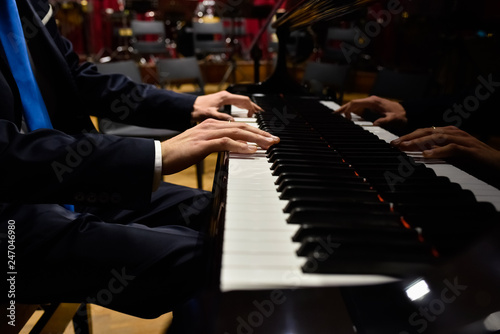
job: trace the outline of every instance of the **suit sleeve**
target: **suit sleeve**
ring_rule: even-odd
[[[14,123],[0,119],[0,202],[21,203],[60,203],[90,205],[115,205],[121,207],[133,208],[149,203],[153,179],[154,161],[154,140],[127,138],[94,134],[86,134],[71,136],[55,130],[39,130],[24,134],[20,133]]]
[[[157,128],[165,128],[179,131],[183,131],[191,126],[191,114],[196,96],[188,94],[184,94],[158,88],[153,85],[135,83],[123,75],[110,75],[100,74],[94,64],[86,62],[82,64],[79,63],[79,58],[73,50],[72,44],[58,33],[54,20],[50,20],[46,27],[51,35],[70,68],[85,107],[91,115],[101,118],[106,118],[124,123]]]

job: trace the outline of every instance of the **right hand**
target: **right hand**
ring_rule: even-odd
[[[266,149],[280,141],[279,138],[259,129],[243,123],[239,123],[207,119],[201,123],[168,140],[161,143],[163,164],[162,169],[163,174],[172,174],[180,171],[200,161],[208,155],[214,152],[226,151],[230,151],[238,153],[255,153],[259,147]],[[248,142],[257,144],[256,145],[248,144]]]
[[[344,114],[347,119],[351,119],[351,113],[353,113],[362,116],[365,109],[369,109],[382,116],[372,123],[375,125],[381,127],[402,128],[407,125],[408,121],[406,116],[406,112],[400,103],[392,101],[376,96],[371,96],[366,98],[358,99],[349,102],[334,112]]]

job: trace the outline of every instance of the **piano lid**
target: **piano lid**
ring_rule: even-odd
[[[296,4],[291,7],[286,13],[273,23],[274,29],[285,25],[290,30],[294,30],[306,27],[318,22],[338,18],[354,12],[375,2],[375,0],[299,0]]]

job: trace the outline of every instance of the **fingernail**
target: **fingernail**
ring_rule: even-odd
[[[278,137],[273,136],[271,137],[267,137],[266,140],[267,141],[271,143],[278,143],[280,142],[280,138]]]
[[[398,145],[402,142],[401,141],[399,138],[394,140],[390,143],[393,145]]]
[[[405,141],[400,144],[403,146],[409,146],[411,143],[411,141]]]
[[[424,157],[428,157],[433,155],[433,150],[427,150],[423,151],[423,153]]]
[[[257,151],[258,149],[259,148],[255,145],[247,144],[247,149],[248,147],[249,152],[253,152],[253,153]]]

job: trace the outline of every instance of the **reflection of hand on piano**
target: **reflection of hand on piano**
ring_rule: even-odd
[[[247,154],[256,152],[259,147],[266,149],[279,142],[279,138],[257,128],[243,123],[227,122],[210,119],[204,121],[198,125],[168,140],[161,143],[162,156],[163,160],[162,172],[165,174],[170,174],[178,172],[198,162],[211,153],[223,151],[228,151]],[[250,142],[258,145],[248,144]]]
[[[351,119],[351,114],[362,116],[366,109],[369,109],[381,117],[374,121],[374,125],[384,127],[398,128],[400,131],[408,122],[405,110],[400,103],[392,101],[375,96],[370,96],[370,97],[354,100],[349,102],[334,112],[344,114],[347,119]]]
[[[480,164],[498,173],[500,170],[500,152],[469,134],[453,126],[436,128],[435,127],[419,129],[407,135],[400,137],[390,143],[404,151],[414,150],[423,151],[423,158],[454,158],[465,161],[471,160],[476,164]]]

